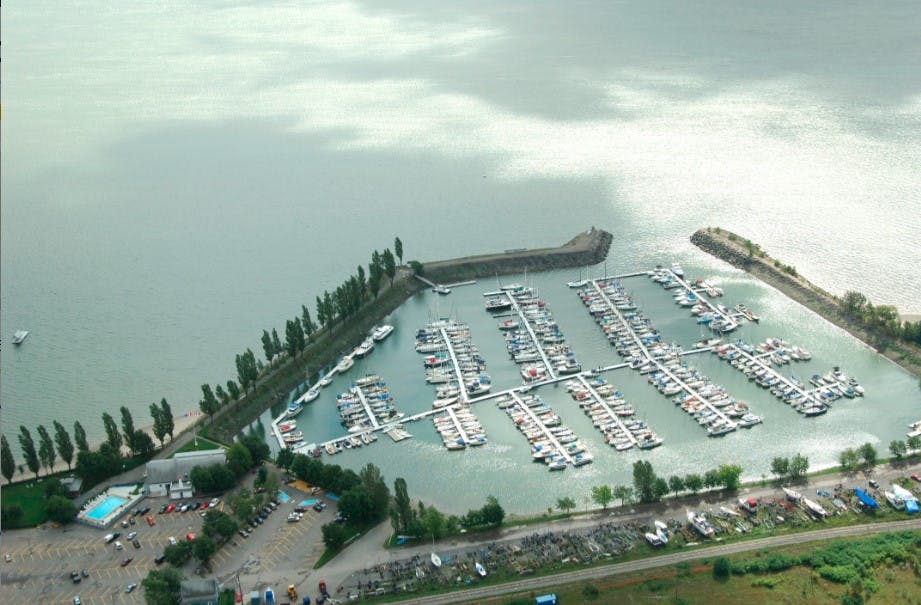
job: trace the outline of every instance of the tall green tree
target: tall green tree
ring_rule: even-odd
[[[613,487],[613,496],[621,501],[621,506],[624,506],[627,502],[632,501],[633,495],[633,488],[629,486],[623,485],[618,485]]]
[[[10,484],[16,470],[16,463],[10,447],[5,437],[6,436],[0,436],[0,472]]]
[[[559,498],[556,503],[557,509],[567,514],[577,506],[573,498],[566,496],[568,497]]]
[[[876,466],[878,459],[878,454],[876,448],[871,443],[867,442],[858,449],[859,455],[864,467],[868,470]]]
[[[55,434],[54,438],[58,453],[63,461],[67,464],[68,470],[71,470],[74,453],[74,446],[68,433],[62,424],[55,420],[53,424],[55,430]]]
[[[808,472],[809,465],[809,461],[807,457],[798,453],[790,460],[789,469],[789,475],[791,479],[799,479],[805,477]]]
[[[684,481],[682,477],[674,475],[668,479],[670,491],[674,492],[675,497],[677,497],[679,493],[685,489]]]
[[[395,253],[399,260],[399,264],[402,265],[403,263],[403,245],[401,240],[399,237],[395,237],[394,248]]]
[[[219,401],[221,407],[227,406],[230,402],[230,398],[228,394],[224,389],[222,385],[216,383],[214,391],[215,395]]]
[[[272,330],[272,341],[273,347],[276,352],[279,352],[283,350],[283,347],[280,341],[277,330],[274,327]]]
[[[102,416],[104,427],[107,437],[106,441],[115,452],[121,455],[122,438],[117,425],[113,417],[105,411]]]
[[[392,286],[396,271],[396,265],[393,253],[387,248],[384,252],[382,256],[383,269],[385,274],[388,278],[391,286]]]
[[[155,450],[155,446],[151,437],[146,431],[140,430],[136,430],[132,438],[132,442],[134,445],[134,454],[145,458],[151,457]]]
[[[305,343],[304,332],[298,319],[286,321],[286,335],[285,348],[290,358],[294,359],[300,351],[304,349]]]
[[[395,480],[394,485],[394,497],[393,508],[395,515],[396,526],[395,528],[398,532],[405,533],[411,525],[414,519],[414,512],[408,493],[407,485],[405,479],[400,477]]]
[[[701,475],[694,473],[692,473],[685,476],[684,481],[686,489],[693,494],[695,494],[700,491],[703,487],[703,481]]]
[[[641,502],[646,503],[658,501],[655,494],[655,482],[657,478],[650,462],[646,461],[636,461],[633,466],[633,478],[635,491]]]
[[[161,418],[163,422],[163,427],[167,435],[169,435],[171,442],[173,441],[175,427],[174,422],[173,414],[170,406],[165,398],[162,398],[160,405],[161,409]]]
[[[171,566],[152,570],[141,582],[144,592],[145,601],[149,605],[180,605],[180,590],[181,582],[185,579],[180,569]]]
[[[610,504],[613,499],[613,494],[610,486],[606,485],[601,485],[591,487],[591,497],[593,501],[604,509]]]
[[[789,474],[790,464],[790,460],[786,457],[773,457],[771,464],[771,472],[776,475],[778,479],[784,479]]]
[[[213,416],[219,410],[220,405],[213,393],[211,386],[208,384],[203,384],[201,387],[203,394],[203,398],[200,400],[199,405],[201,411],[209,416],[213,425]]]
[[[843,471],[848,471],[856,469],[860,460],[860,455],[857,450],[851,448],[847,448],[839,454],[839,463]]]
[[[907,449],[915,455],[921,448],[921,436],[914,435],[908,438],[906,442]]]
[[[74,441],[78,452],[89,451],[89,447],[85,431],[82,425],[79,421],[74,421]]]
[[[155,402],[150,404],[149,410],[153,421],[153,432],[155,437],[160,443],[160,447],[162,448],[164,444],[166,433],[165,427],[163,421],[160,407]]]
[[[306,305],[302,305],[301,325],[304,332],[309,340],[316,331],[317,327],[313,321],[309,310]]]
[[[125,406],[121,406],[120,409],[122,424],[122,434],[124,438],[124,442],[128,447],[131,452],[132,456],[136,455],[137,446],[134,441],[135,433],[136,432],[131,411]]]
[[[217,551],[217,547],[214,541],[210,536],[205,535],[201,535],[192,540],[192,554],[199,562],[203,563],[209,560]]]
[[[39,447],[38,454],[42,464],[49,473],[51,471],[56,460],[56,456],[52,439],[50,435],[43,425],[37,426],[37,432],[39,436]]]
[[[50,519],[58,523],[63,524],[70,522],[76,516],[77,510],[75,505],[69,498],[58,495],[53,495],[46,500],[45,507],[46,511]]]
[[[27,428],[21,425],[20,428],[19,440],[26,465],[29,470],[34,473],[36,478],[38,477],[40,466],[39,458],[31,435]]]
[[[236,382],[232,380],[227,380],[227,391],[232,401],[238,400],[241,394],[238,386]]]
[[[276,353],[273,342],[271,336],[267,330],[264,330],[261,341],[262,343],[265,356],[267,362],[271,363]]]
[[[357,282],[359,289],[359,300],[363,303],[367,298],[367,293],[368,289],[367,285],[366,274],[363,266],[358,264],[357,269]]]
[[[717,470],[719,478],[719,484],[723,486],[726,490],[737,490],[740,484],[740,478],[743,471],[741,466],[733,464],[725,464],[720,466]]]
[[[905,455],[907,451],[907,446],[905,441],[899,440],[894,440],[890,442],[889,447],[890,451],[897,459],[901,459]]]

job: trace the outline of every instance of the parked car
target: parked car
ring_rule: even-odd
[[[161,554],[154,559],[154,561],[156,565],[160,565],[164,562],[166,558],[165,555]]]
[[[134,539],[132,542],[133,546],[137,549],[139,549],[142,547],[137,539]]]
[[[12,562],[12,558],[10,553],[5,553],[4,558],[7,563],[8,563]]]
[[[76,584],[80,583],[82,581],[82,577],[80,575],[77,571],[74,571],[70,572],[70,577],[73,583]]]
[[[149,526],[153,526],[157,525],[155,520],[152,516],[148,515],[147,517],[146,515],[146,520]]]
[[[130,541],[134,540],[137,535],[137,532],[130,532],[126,537],[127,540]]]
[[[196,538],[196,534],[192,533],[188,533],[186,536],[186,540],[189,541],[194,541]]]
[[[248,538],[249,534],[245,529],[242,529],[238,532],[240,536],[244,538]]]
[[[122,550],[123,548],[123,547],[120,541],[116,541],[115,544],[115,550]]]
[[[879,487],[879,483],[874,479],[870,479],[868,482],[871,487],[875,489],[878,489]]]
[[[141,515],[146,515],[150,512],[151,508],[149,507],[144,507],[141,512]]]
[[[167,513],[171,513],[176,510],[176,505],[174,504],[170,504],[166,507],[165,512]]]
[[[914,481],[921,482],[921,475],[915,474],[911,474],[910,476]]]
[[[208,507],[213,508],[217,507],[220,502],[220,498],[215,497],[210,502]]]
[[[83,605],[79,596],[74,596],[73,599],[73,605]]]
[[[131,583],[129,584],[128,584],[125,590],[126,593],[130,593],[139,585],[136,583]]]
[[[321,503],[319,502],[317,502],[317,503],[313,505],[314,510],[318,512],[322,512],[323,511],[323,507]]]
[[[176,545],[177,543],[175,537],[170,536],[168,539],[170,545]]]
[[[165,513],[168,507],[168,505],[166,504],[162,504],[160,508],[158,514],[162,514]]]
[[[88,578],[89,576],[88,570],[87,569],[83,569],[81,572],[82,577],[84,578]]]
[[[127,518],[126,520],[121,521],[121,527],[123,528],[127,528],[129,525]]]
[[[123,567],[127,566],[129,564],[133,561],[133,557],[127,557],[119,564]]]

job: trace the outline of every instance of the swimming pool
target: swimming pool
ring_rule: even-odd
[[[107,517],[110,513],[127,502],[127,500],[113,496],[107,496],[105,500],[91,509],[85,512],[83,516],[96,521],[101,521]]]
[[[304,507],[309,507],[314,505],[318,502],[317,501],[316,499],[310,499],[308,500],[300,501],[299,506]]]
[[[278,498],[281,502],[286,503],[290,500],[290,496],[284,492],[279,491],[281,492],[278,492]]]

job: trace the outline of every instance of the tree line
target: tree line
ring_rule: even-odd
[[[470,510],[463,516],[446,515],[433,506],[419,502],[414,506],[408,492],[406,481],[402,478],[395,479],[393,497],[378,467],[369,463],[359,473],[300,454],[294,454],[285,448],[277,455],[276,464],[287,469],[297,478],[339,495],[338,510],[345,520],[345,524],[329,523],[322,527],[324,543],[331,548],[338,548],[357,531],[389,517],[396,533],[403,535],[438,538],[457,533],[462,529],[476,529],[500,526],[506,514],[496,498],[490,496],[482,508]]]
[[[387,248],[381,253],[374,249],[366,272],[364,265],[359,265],[355,274],[351,275],[331,292],[326,290],[315,298],[316,322],[307,305],[302,303],[300,314],[285,321],[284,340],[280,338],[277,328],[263,329],[261,341],[265,362],[257,358],[250,347],[235,357],[236,381],[228,380],[225,385],[217,384],[213,388],[207,384],[202,385],[202,396],[198,408],[213,421],[214,415],[224,406],[239,399],[241,395],[255,389],[256,382],[268,366],[273,366],[282,356],[293,360],[300,356],[319,333],[355,316],[366,303],[377,298],[386,278],[392,286],[398,265],[403,265],[403,243],[397,236],[394,241],[394,252]],[[413,260],[412,266],[418,273],[422,271],[422,264]]]
[[[841,306],[846,315],[866,328],[877,331],[889,337],[917,346],[921,346],[921,321],[912,322],[908,321],[902,321],[896,307],[891,305],[875,305],[862,293],[855,291],[847,291],[840,300]]]
[[[101,415],[106,438],[95,452],[89,447],[85,430],[79,420],[73,423],[73,437],[59,421],[53,421],[54,436],[41,424],[35,429],[38,436],[38,446],[27,426],[20,425],[18,437],[23,463],[18,465],[6,437],[0,438],[0,472],[9,484],[17,470],[21,473],[27,468],[37,479],[43,467],[49,475],[59,458],[89,484],[95,478],[104,478],[108,475],[97,473],[101,464],[99,457],[115,460],[122,459],[123,446],[127,448],[132,457],[150,457],[156,449],[153,440],[147,432],[135,428],[131,412],[124,406],[120,406],[121,427],[107,411]],[[163,447],[167,434],[172,441],[175,428],[171,408],[165,398],[159,403],[150,404],[150,412],[153,419],[153,434]]]

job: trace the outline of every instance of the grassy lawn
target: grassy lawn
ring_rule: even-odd
[[[711,560],[702,559],[688,563],[679,570],[672,566],[629,574],[597,578],[593,581],[565,584],[549,589],[517,595],[508,595],[478,602],[487,605],[504,605],[532,603],[535,594],[555,593],[561,604],[579,603],[616,604],[651,603],[704,603],[708,605],[756,604],[840,604],[842,596],[848,593],[849,585],[827,581],[809,567],[796,566],[782,572],[757,574],[735,575],[723,582],[713,579]],[[883,564],[867,574],[872,578],[875,588],[870,603],[901,605],[921,604],[921,581],[909,564]],[[823,547],[812,544],[737,555],[729,558],[734,562],[763,558],[767,553],[780,552],[795,556]]]
[[[37,481],[33,480],[2,486],[2,502],[4,507],[19,506],[23,512],[22,518],[16,523],[6,522],[4,529],[12,529],[26,527],[32,527],[44,522],[47,517],[44,505],[45,498],[43,478]]]
[[[196,439],[198,440],[193,439],[178,449],[171,457],[175,456],[175,454],[196,451],[203,451],[219,449],[223,447],[223,445],[200,436]]]

